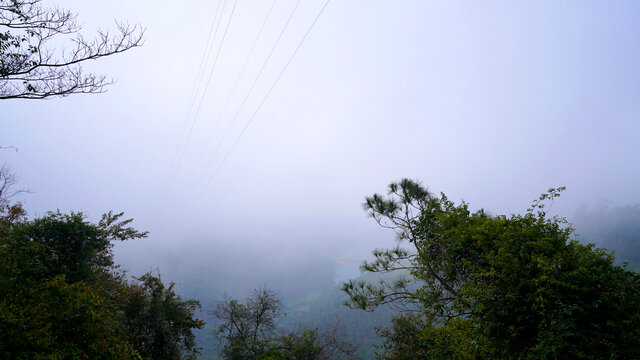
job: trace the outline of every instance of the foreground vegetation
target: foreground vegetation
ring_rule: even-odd
[[[377,195],[367,198],[364,208],[378,223],[395,231],[399,241],[406,241],[408,247],[373,252],[377,260],[362,266],[369,272],[409,271],[409,277],[379,283],[349,282],[342,287],[350,297],[348,306],[368,310],[386,303],[393,304],[406,312],[394,318],[392,326],[379,332],[385,339],[383,359],[417,359],[422,358],[445,359],[631,359],[640,357],[640,275],[614,264],[614,258],[604,250],[581,244],[575,238],[574,231],[563,218],[549,217],[545,211],[545,203],[558,197],[563,188],[551,189],[534,203],[524,215],[492,216],[483,211],[471,212],[466,203],[456,205],[443,194],[435,196],[417,183],[406,179],[390,185],[388,197]]]
[[[0,222],[0,300],[0,357],[8,359],[170,359],[195,358],[198,352],[192,330],[205,324],[194,316],[200,304],[192,300],[183,301],[173,290],[173,284],[165,286],[159,277],[149,273],[131,281],[113,263],[112,242],[145,237],[145,233],[126,226],[131,220],[122,220],[122,214],[106,213],[98,224],[88,223],[80,213],[64,214],[53,212],[41,218],[27,220],[20,205],[13,205],[4,209]]]
[[[604,250],[576,242],[574,231],[562,218],[547,216],[544,203],[559,196],[562,189],[552,189],[538,199],[524,215],[492,216],[483,211],[471,212],[466,203],[456,205],[443,194],[435,196],[414,181],[403,180],[390,186],[388,196],[374,195],[363,204],[371,217],[384,227],[393,229],[404,246],[374,251],[375,261],[363,264],[364,272],[384,274],[365,281],[351,281],[343,285],[349,307],[371,311],[385,304],[399,311],[388,326],[377,329],[384,341],[377,351],[378,359],[467,359],[640,358],[640,275],[614,263],[614,258]],[[0,357],[14,359],[194,359],[200,352],[193,331],[204,327],[204,321],[196,316],[201,304],[195,300],[184,300],[174,292],[174,284],[165,285],[159,276],[149,273],[131,279],[113,263],[112,243],[148,236],[132,228],[122,214],[106,213],[97,224],[88,223],[81,213],[62,214],[54,211],[40,218],[29,219],[19,203],[11,203],[6,197],[1,203],[0,236]],[[258,290],[244,302],[226,297],[209,310],[214,319],[220,359],[317,359],[356,358],[368,350],[357,352],[340,327],[299,326],[282,320],[282,300],[268,289]]]

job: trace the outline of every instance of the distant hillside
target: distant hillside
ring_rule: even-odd
[[[582,207],[576,214],[573,220],[573,225],[579,235],[578,240],[583,243],[593,243],[597,246],[615,252],[617,266],[627,261],[629,269],[636,271],[640,271],[640,205],[615,206],[614,207],[602,206],[591,208]]]

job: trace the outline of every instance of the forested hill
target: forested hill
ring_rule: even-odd
[[[277,250],[251,249],[231,245],[224,247],[224,252],[217,251],[207,242],[199,242],[200,245],[184,246],[179,250],[169,251],[149,262],[153,268],[160,268],[163,280],[176,282],[176,290],[185,298],[198,299],[202,305],[202,316],[207,322],[205,328],[195,331],[198,344],[203,350],[200,359],[215,359],[218,350],[217,341],[212,332],[215,328],[215,319],[208,313],[225,295],[243,301],[251,295],[255,289],[266,287],[274,291],[283,301],[283,314],[278,321],[281,328],[326,328],[337,325],[345,341],[353,345],[362,359],[374,359],[375,345],[381,344],[375,329],[387,326],[395,312],[385,306],[373,312],[364,312],[343,306],[348,297],[341,289],[341,283],[336,274],[341,270],[339,262],[326,256],[310,253],[303,253],[287,259],[278,258]],[[348,273],[361,280],[373,280],[371,275],[354,273],[352,263]],[[144,271],[144,267],[136,270],[136,264],[129,264],[125,262],[122,267],[131,268],[131,272]]]
[[[615,252],[616,262],[619,266],[627,262],[629,268],[640,272],[640,205],[612,206],[601,205],[593,207],[582,206],[572,220],[573,224],[576,228],[578,236],[578,240],[584,243],[593,243],[600,247]]]

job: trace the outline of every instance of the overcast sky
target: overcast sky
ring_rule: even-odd
[[[565,185],[568,189],[553,209],[570,218],[580,205],[605,201],[619,205],[640,203],[638,156],[640,152],[640,4],[636,1],[415,1],[331,0],[269,96],[265,96],[324,4],[324,0],[302,0],[259,78],[254,80],[298,1],[277,0],[241,78],[240,71],[273,1],[269,0],[186,1],[64,1],[59,4],[76,12],[88,36],[98,28],[113,27],[113,18],[141,24],[146,28],[144,47],[86,65],[87,70],[108,74],[118,81],[103,95],[80,95],[46,101],[5,101],[0,104],[0,144],[18,146],[19,152],[2,151],[0,156],[18,173],[21,185],[34,191],[24,199],[31,216],[53,209],[85,211],[93,221],[109,209],[126,211],[140,228],[151,231],[151,238],[121,249],[123,261],[134,261],[125,254],[152,255],[202,242],[220,254],[228,246],[251,249],[281,249],[281,258],[309,252],[337,258],[363,258],[375,247],[392,246],[393,235],[377,227],[360,209],[365,195],[385,191],[387,183],[405,177],[419,179],[434,192],[445,191],[453,200],[466,199],[474,209],[484,207],[493,213],[520,212],[549,187]],[[196,86],[210,28],[221,20],[200,85]],[[232,146],[264,98],[264,103],[231,152]],[[190,111],[193,95],[202,105],[197,117]]]

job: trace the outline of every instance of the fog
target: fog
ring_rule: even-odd
[[[579,240],[585,243],[590,243],[594,244],[598,247],[613,251],[618,264],[627,263],[629,268],[636,271],[640,270],[640,205],[612,206],[605,203],[600,203],[590,207],[584,206],[579,209],[573,221],[573,225],[577,230]]]
[[[302,1],[252,92],[250,87],[297,2],[278,1],[234,94],[229,94],[272,2],[239,0],[207,90],[195,86],[217,2],[124,1],[94,2],[67,0],[62,5],[76,11],[88,36],[98,28],[113,26],[113,18],[145,26],[145,46],[89,64],[86,68],[118,79],[103,95],[79,95],[47,101],[14,101],[2,102],[0,144],[17,146],[20,151],[2,150],[0,156],[18,175],[20,185],[33,191],[22,199],[31,217],[50,210],[83,211],[94,222],[107,210],[125,211],[139,229],[150,231],[150,237],[116,246],[116,260],[136,275],[153,268],[182,286],[196,274],[211,273],[203,286],[239,293],[267,282],[282,291],[318,281],[335,282],[338,264],[352,264],[368,257],[372,248],[393,246],[393,234],[378,227],[360,208],[365,196],[384,191],[388,183],[406,177],[420,180],[431,189],[495,214],[521,212],[546,188],[566,185],[567,191],[554,203],[553,212],[571,219],[586,217],[584,209],[606,201],[612,209],[635,209],[640,200],[638,167],[640,96],[640,5],[636,2],[567,1],[519,2],[331,1],[269,95],[265,97],[325,2]],[[221,32],[201,78],[211,75]],[[196,118],[190,111],[193,93],[203,104]],[[231,16],[231,0],[222,14],[223,27]],[[229,108],[218,118],[229,95]]]

